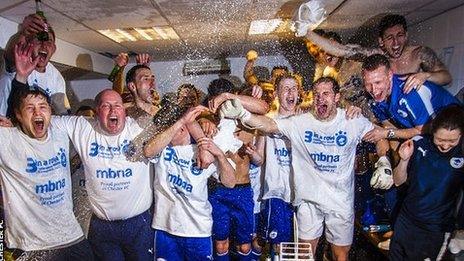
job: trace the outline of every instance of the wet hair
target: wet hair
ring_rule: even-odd
[[[272,71],[279,70],[284,70],[287,74],[289,71],[287,66],[286,66],[274,66],[272,69]]]
[[[34,97],[38,96],[42,96],[47,102],[50,107],[51,105],[51,100],[47,93],[42,88],[38,87],[32,87],[27,88],[23,87],[13,89],[8,100],[9,106],[7,114],[7,117],[10,117],[13,124],[18,126],[19,122],[16,116],[16,112],[19,112],[24,100],[30,95]]]
[[[286,73],[282,75],[281,75],[276,78],[275,85],[275,89],[279,88],[280,83],[285,79],[293,79],[296,83],[299,90],[303,87],[301,85],[300,87],[300,82],[296,75],[292,73]]]
[[[140,69],[144,68],[145,69],[149,69],[150,71],[150,67],[147,66],[142,64],[139,64],[134,66],[127,72],[126,77],[126,85],[131,82],[135,82],[136,74],[137,70]]]
[[[177,90],[177,95],[179,95],[180,91],[183,89],[187,89],[192,92],[196,92],[194,93],[196,94],[198,98],[199,97],[201,96],[201,92],[192,84],[183,84],[179,86]]]
[[[448,130],[453,130],[458,129],[464,135],[464,111],[463,107],[455,104],[449,106],[442,109],[436,116],[433,120],[431,126],[431,132],[432,134],[442,128]]]
[[[183,84],[179,86],[176,93],[177,97],[181,103],[182,102],[184,105],[193,106],[197,105],[199,104],[196,104],[200,102],[201,92],[192,84]],[[181,99],[180,94],[181,90],[184,90],[182,89],[187,89],[189,93],[189,95],[188,96]],[[195,93],[194,94],[194,95],[191,94]]]
[[[404,16],[395,14],[390,14],[392,15],[387,15],[382,18],[379,23],[378,28],[379,36],[382,37],[386,30],[392,27],[398,25],[400,25],[405,29],[403,30],[407,31],[407,24],[406,20]]]
[[[320,84],[321,83],[331,83],[332,85],[332,89],[334,92],[336,94],[340,92],[340,86],[338,82],[332,77],[322,77],[317,80],[313,82],[312,87],[312,89],[314,89],[316,85]]]
[[[254,66],[253,68],[253,72],[258,80],[258,81],[262,82],[269,81],[271,77],[271,75],[268,68],[263,66]]]
[[[371,71],[375,70],[381,66],[386,66],[384,67],[388,70],[391,68],[390,63],[387,57],[381,54],[376,54],[368,56],[363,62],[362,67],[363,72],[364,71]]]
[[[235,92],[235,87],[232,82],[229,81],[229,80],[222,78],[221,78],[211,81],[207,89],[208,95],[210,98],[226,92],[231,93]]]

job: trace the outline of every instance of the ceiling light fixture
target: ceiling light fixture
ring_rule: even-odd
[[[116,31],[125,37],[130,41],[137,41],[137,38],[136,38],[127,32],[123,30],[119,29],[116,29]]]
[[[179,39],[179,37],[171,27],[153,27],[153,29],[161,38],[166,40],[169,39]]]
[[[173,28],[166,26],[162,27],[149,27],[143,28],[139,27],[135,28],[113,29],[99,30],[97,31],[114,41],[118,43],[130,41],[130,42],[139,41],[144,41],[149,40],[147,41],[160,40],[176,40],[180,38],[176,33]]]
[[[138,28],[134,28],[134,30],[147,40],[151,41],[152,40],[154,39],[146,33],[145,30],[145,29]]]

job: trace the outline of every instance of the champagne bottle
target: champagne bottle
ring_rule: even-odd
[[[116,78],[116,77],[121,69],[121,67],[116,64],[113,68],[111,72],[108,77],[108,80],[112,82],[114,82]]]
[[[115,64],[113,68],[108,77],[108,79],[110,82],[114,82],[120,71],[123,70],[126,65],[120,66],[116,63]],[[127,61],[123,64],[127,64],[129,58],[127,54],[123,53],[125,54],[123,54],[126,60]]]
[[[49,40],[49,36],[48,31],[49,33],[48,25],[46,19],[46,18],[42,9],[42,4],[41,0],[35,0],[36,6],[36,14],[43,18],[44,22],[44,30],[40,32],[37,33],[37,39],[40,41],[47,41]]]

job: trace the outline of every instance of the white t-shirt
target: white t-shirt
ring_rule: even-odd
[[[48,130],[48,137],[43,141],[30,138],[17,128],[0,128],[0,137],[2,144],[0,148],[0,177],[3,196],[3,203],[5,211],[6,231],[6,242],[8,247],[21,249],[27,251],[51,249],[71,243],[84,235],[74,215],[71,191],[71,181],[69,165],[69,141],[66,134],[51,126]]]
[[[174,235],[184,237],[207,237],[211,236],[212,226],[212,207],[208,200],[208,196],[207,179],[218,169],[213,163],[206,169],[200,169],[195,167],[194,161],[197,150],[197,146],[191,144],[182,146],[167,146],[161,153],[151,160],[154,164],[156,174],[154,178],[155,207],[152,227],[156,229],[162,230]]]
[[[291,188],[290,179],[293,174],[293,169],[291,165],[291,153],[292,153],[290,140],[285,136],[281,134],[273,134],[266,137],[265,153],[266,157],[263,191],[263,199],[278,198],[290,203],[292,200],[292,193],[293,189]],[[275,116],[274,119],[281,119],[282,117]]]
[[[225,153],[229,152],[236,153],[240,148],[243,144],[243,142],[237,138],[234,134],[237,127],[235,120],[230,119],[222,118],[218,126],[218,130],[217,134],[213,138],[213,142],[217,145],[219,149]],[[227,158],[228,161],[235,170],[236,164],[231,158]],[[214,172],[213,176],[219,183],[220,181],[218,172]]]
[[[225,154],[228,150],[232,153],[236,153],[244,143],[236,137],[235,137],[234,133],[237,127],[235,120],[223,118],[218,125],[218,133],[213,137],[213,141]]]
[[[354,201],[354,166],[356,146],[367,132],[373,128],[373,124],[363,117],[350,120],[345,119],[345,111],[337,108],[337,115],[333,120],[326,122],[318,121],[311,113],[307,113],[289,118],[275,120],[278,126],[279,131],[290,139],[292,147],[292,164],[294,171],[295,196],[294,205],[298,205],[304,201],[309,201],[315,203],[328,210],[334,210],[345,213],[352,213]]]
[[[125,127],[121,133],[113,136],[105,135],[96,120],[83,117],[71,116],[52,117],[52,124],[67,132],[82,161],[86,178],[86,187],[91,207],[94,214],[101,219],[108,220],[121,220],[130,218],[140,214],[147,210],[152,202],[152,193],[149,168],[148,162],[131,162],[126,159],[125,153],[129,146],[131,140],[137,136],[142,130],[132,118],[126,117]]]
[[[37,85],[46,91],[48,95],[52,98],[52,106],[54,109],[56,114],[65,114],[67,109],[69,109],[69,105],[66,96],[66,88],[65,81],[63,77],[59,71],[49,62],[44,73],[41,73],[35,70],[28,76],[28,83],[30,86]],[[12,81],[15,77],[15,73],[11,73],[4,71],[0,78],[0,115],[5,116],[7,111],[8,105],[7,101],[11,92],[12,85]]]
[[[74,212],[77,220],[81,226],[85,234],[87,235],[89,227],[90,220],[92,212],[85,185],[85,177],[84,168],[82,165],[74,171],[71,176],[72,186],[72,194],[74,205]]]

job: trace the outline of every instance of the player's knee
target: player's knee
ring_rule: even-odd
[[[347,261],[348,259],[348,255],[350,247],[336,247],[332,246],[332,251],[334,258],[334,260],[339,261]]]
[[[220,254],[222,253],[226,253],[228,251],[229,247],[229,242],[228,240],[224,240],[222,241],[216,241],[215,244],[216,252]]]
[[[348,259],[348,255],[342,254],[339,255],[335,254],[334,260],[339,261],[347,261]]]

